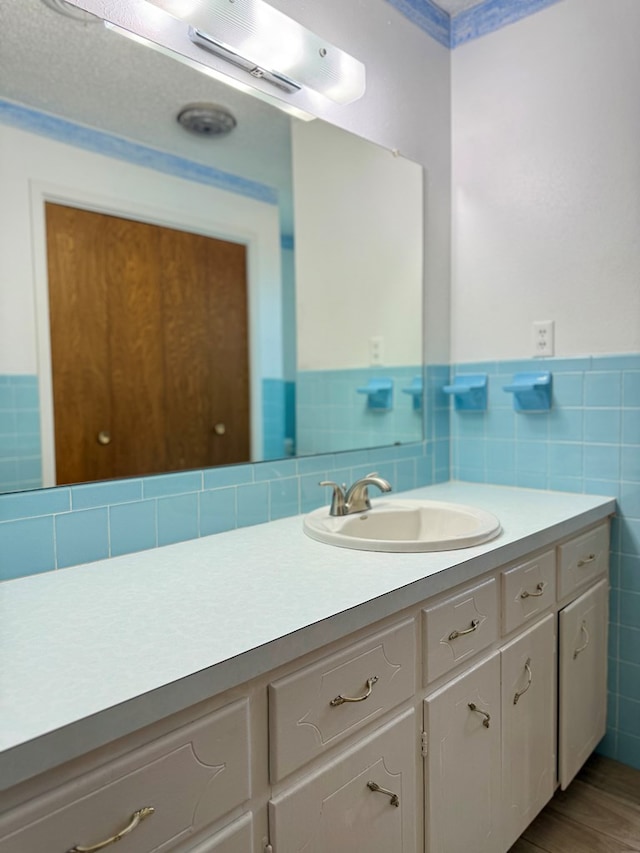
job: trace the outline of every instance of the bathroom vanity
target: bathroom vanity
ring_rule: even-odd
[[[366,850],[382,853],[504,853],[560,786],[567,786],[605,731],[609,521],[616,508],[614,499],[450,482],[399,496],[460,502],[485,508],[499,517],[504,531],[496,540],[461,550],[420,554],[362,552],[325,545],[304,536],[300,517],[0,585],[3,658],[0,680],[0,853],[87,853],[117,839],[120,852],[179,851],[203,853],[286,853]]]

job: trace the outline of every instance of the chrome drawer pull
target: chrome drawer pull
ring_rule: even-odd
[[[490,714],[482,710],[475,705],[475,703],[468,703],[468,708],[472,711],[476,712],[480,714],[484,717],[482,724],[485,728],[490,728],[490,718],[491,720]]]
[[[546,582],[542,581],[537,584],[535,592],[530,592],[526,590],[523,591],[520,596],[521,599],[525,599],[529,597],[538,597],[543,595],[546,586]]]
[[[480,624],[480,619],[473,619],[471,622],[470,627],[461,631],[455,630],[450,633],[447,640],[451,641],[461,636],[469,634],[473,632],[477,629]]]
[[[491,719],[491,714],[487,714],[487,712],[478,707],[475,702],[469,702],[469,710],[481,714],[484,718],[482,724],[487,730],[489,727],[489,722]]]
[[[513,703],[515,705],[517,704],[521,696],[525,694],[529,689],[531,685],[532,681],[531,659],[527,657],[524,667],[527,673],[528,679],[527,684],[522,691],[516,691],[514,696]]]
[[[348,703],[361,702],[367,699],[371,695],[374,684],[379,680],[378,676],[374,676],[369,678],[366,683],[367,689],[366,693],[359,697],[352,698],[339,695],[332,699],[329,704],[333,707],[338,706],[344,703]]]
[[[153,807],[143,807],[133,813],[127,826],[115,835],[100,843],[87,847],[77,845],[69,849],[66,853],[93,853],[117,842],[130,833],[139,825],[141,821],[154,814],[155,810]]]
[[[587,557],[579,559],[577,564],[578,568],[592,562],[596,559],[596,554],[592,553],[590,553]]]
[[[574,661],[580,653],[586,649],[589,643],[590,639],[589,634],[587,628],[586,621],[583,620],[580,630],[585,635],[585,641],[583,645],[575,650],[573,655]]]
[[[390,797],[390,804],[398,808],[400,804],[399,796],[398,795],[379,786],[376,782],[372,781],[367,781],[367,787],[372,791],[381,793]]]

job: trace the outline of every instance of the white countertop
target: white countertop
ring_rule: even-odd
[[[616,511],[614,498],[452,482],[400,494],[399,498],[420,498],[473,504],[496,514],[504,532],[490,543],[461,550],[430,553],[394,554],[348,550],[315,542],[302,533],[302,515],[109,560],[0,583],[0,790],[236,685],[395,612],[593,524]]]

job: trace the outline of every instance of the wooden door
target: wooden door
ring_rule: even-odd
[[[503,850],[508,849],[553,796],[556,776],[556,650],[555,614],[549,614],[501,650],[502,694],[502,782],[504,813],[503,818]]]
[[[607,671],[608,580],[603,580],[559,612],[559,780],[563,790],[568,786],[606,731]]]
[[[494,653],[487,659],[447,685],[425,700],[425,727],[427,735],[426,778],[426,848],[429,853],[495,853],[501,849],[501,748],[500,653]]]
[[[245,246],[176,230],[48,203],[46,214],[57,484],[132,476],[247,461],[250,457],[248,325]],[[100,443],[99,434],[108,434],[109,443]],[[223,435],[214,428],[224,424]]]

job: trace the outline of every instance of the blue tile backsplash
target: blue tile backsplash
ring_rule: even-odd
[[[37,377],[32,375],[5,375],[0,375],[0,492],[39,488],[42,484],[42,472],[38,386]]]
[[[403,388],[409,388],[415,377],[422,375],[422,366],[378,367],[335,370],[311,370],[298,372],[296,384],[297,409],[296,430],[296,446],[298,454],[308,454],[329,450],[336,452],[362,445],[370,446],[420,441],[423,435],[422,412],[414,410],[411,395],[403,393]],[[367,407],[367,395],[358,392],[358,388],[369,386],[370,380],[391,380],[394,388],[392,406],[389,411],[375,411]]]
[[[454,373],[481,369],[489,374],[489,410],[485,413],[451,412],[452,478],[462,480],[616,496],[619,510],[612,527],[609,687],[610,691],[608,733],[599,750],[618,760],[640,767],[640,527],[640,355],[618,356],[596,356],[580,359],[553,359],[456,365]],[[553,403],[550,412],[531,414],[513,412],[510,396],[501,390],[513,372],[542,369],[553,373]]]
[[[448,378],[448,367],[433,367],[427,373],[427,408],[433,429],[432,440],[350,451],[283,459],[280,443],[276,459],[258,463],[41,490],[0,495],[0,581],[121,555],[309,511],[330,501],[329,491],[318,486],[320,479],[352,480],[374,469],[393,482],[396,490],[405,490],[449,479],[448,457],[449,449],[447,401],[438,395],[439,385]],[[295,406],[293,383],[278,381],[277,398]],[[285,414],[278,426],[279,441],[289,433],[295,422],[294,414],[281,407]],[[411,409],[411,398],[404,394],[402,401],[413,422],[421,420]],[[378,440],[382,446],[388,439],[382,435]]]

